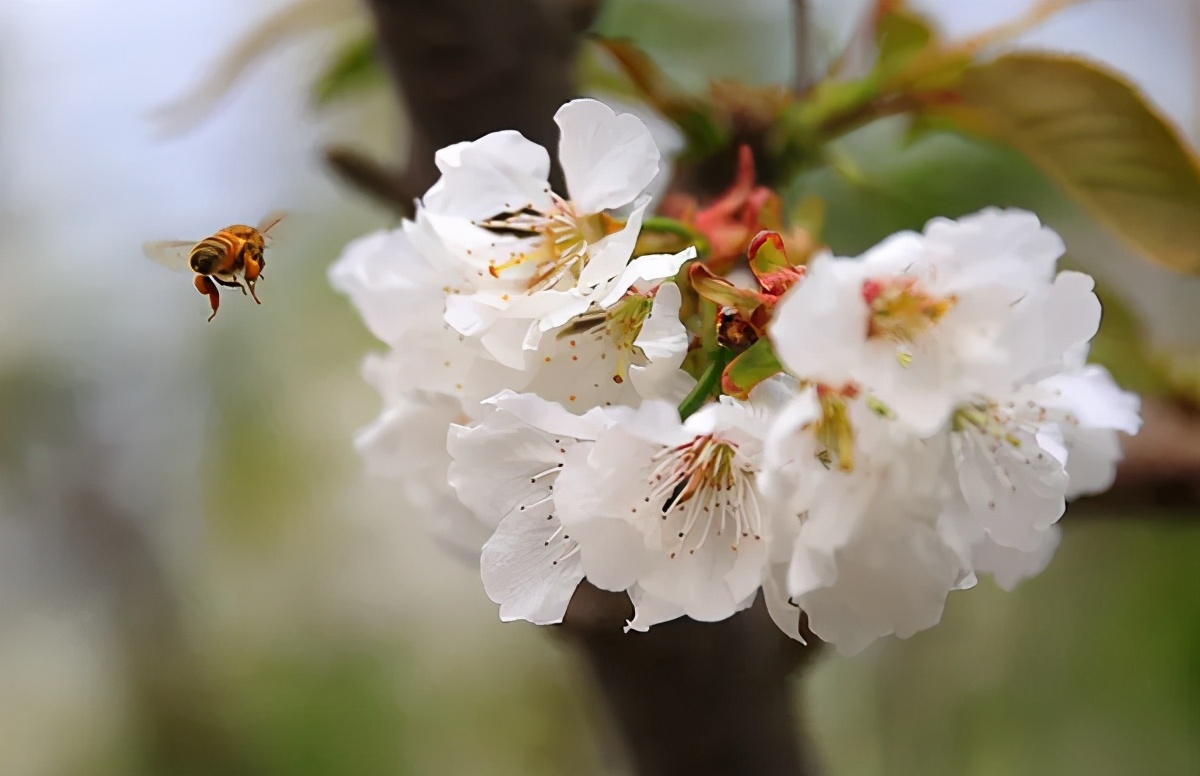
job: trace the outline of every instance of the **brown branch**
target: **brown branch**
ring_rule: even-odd
[[[1143,426],[1137,435],[1123,438],[1124,458],[1118,470],[1117,487],[1130,487],[1150,483],[1185,479],[1200,488],[1200,413],[1176,403],[1152,397],[1144,397],[1142,405]]]
[[[743,776],[809,776],[818,772],[798,738],[801,728],[796,714],[791,674],[821,651],[819,643],[811,636],[809,648],[792,641],[776,628],[760,600],[748,610],[718,623],[700,623],[686,618],[655,626],[647,633],[622,633],[622,625],[633,613],[627,595],[602,592],[585,582],[573,597],[561,632],[582,649],[637,773],[656,776],[692,776],[724,774]]]
[[[325,159],[330,168],[348,183],[370,198],[392,205],[402,216],[409,217],[413,215],[415,201],[425,189],[414,184],[403,171],[392,170],[375,160],[358,151],[338,146],[331,146],[325,149]]]
[[[1143,397],[1142,410],[1143,425],[1137,436],[1122,436],[1123,458],[1118,467],[1116,480],[1111,490],[1101,495],[1087,499],[1085,503],[1095,507],[1071,512],[1078,518],[1089,516],[1104,516],[1137,519],[1146,514],[1146,507],[1181,507],[1173,510],[1165,509],[1154,510],[1152,514],[1160,518],[1176,518],[1193,522],[1200,521],[1200,412],[1175,402],[1153,397]]]
[[[598,0],[373,0],[368,4],[376,24],[380,53],[408,112],[411,135],[408,162],[403,174],[388,172],[378,165],[334,151],[333,163],[339,172],[364,190],[405,212],[412,206],[412,191],[422,192],[437,179],[434,150],[458,142],[472,140],[498,129],[516,129],[533,141],[554,150],[558,135],[552,116],[558,108],[576,94],[572,80],[575,56],[583,33],[597,13]]]

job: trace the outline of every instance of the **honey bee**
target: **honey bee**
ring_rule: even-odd
[[[207,321],[215,319],[219,305],[218,285],[240,289],[261,305],[255,290],[256,282],[262,278],[265,265],[264,253],[270,231],[284,218],[284,213],[276,212],[267,216],[255,227],[238,224],[227,227],[200,241],[154,241],[143,244],[143,251],[148,258],[173,270],[195,272],[194,285],[198,292],[208,297],[212,312]]]

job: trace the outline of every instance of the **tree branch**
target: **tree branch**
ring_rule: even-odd
[[[587,658],[597,686],[624,741],[636,773],[648,776],[697,776],[701,774],[736,774],[740,776],[810,776],[819,772],[798,737],[801,728],[795,710],[792,674],[820,652],[820,642],[808,633],[809,647],[794,642],[775,628],[760,598],[753,607],[719,623],[701,623],[686,618],[654,626],[648,633],[622,633],[622,627],[633,611],[627,595],[603,592],[584,582],[571,602],[561,632],[580,647]]]
[[[552,117],[559,107],[574,96],[574,59],[582,36],[598,10],[599,0],[370,0],[369,7],[376,24],[379,51],[409,114],[411,133],[408,162],[403,172],[392,172],[357,155],[332,148],[329,161],[343,177],[406,214],[412,207],[413,192],[422,192],[438,179],[433,155],[437,149],[502,129],[516,129],[534,142],[551,149],[557,146],[558,133]]]
[[[1143,397],[1142,408],[1143,425],[1137,436],[1122,436],[1123,459],[1118,467],[1116,480],[1112,489],[1103,494],[1087,499],[1086,503],[1100,508],[1074,511],[1077,520],[1087,516],[1102,516],[1137,519],[1146,514],[1146,507],[1181,507],[1177,509],[1158,509],[1151,512],[1159,519],[1178,519],[1191,522],[1200,521],[1200,412],[1175,402],[1153,397]]]

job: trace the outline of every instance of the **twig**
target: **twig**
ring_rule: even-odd
[[[325,151],[325,161],[339,176],[369,197],[392,205],[402,215],[407,217],[413,215],[413,202],[422,194],[422,189],[412,184],[403,171],[392,170],[385,167],[379,162],[355,150],[338,146],[330,146]]]
[[[813,63],[814,34],[811,10],[809,0],[792,0],[793,39],[792,43],[794,62],[792,89],[796,94],[802,94],[811,87],[815,79]]]

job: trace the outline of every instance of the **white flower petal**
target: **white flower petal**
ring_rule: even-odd
[[[687,350],[689,342],[688,334],[679,317],[682,300],[680,289],[673,283],[664,283],[657,290],[650,310],[634,343],[651,361],[664,361],[678,359],[680,363]]]
[[[1056,524],[1040,534],[1038,544],[1028,551],[1022,551],[999,545],[985,538],[973,548],[972,552],[974,565],[979,573],[992,574],[998,585],[1005,590],[1011,591],[1023,580],[1039,574],[1047,567],[1055,552],[1061,538],[1061,529]]]
[[[631,261],[616,279],[605,297],[598,304],[603,309],[610,307],[622,298],[626,292],[640,283],[655,282],[675,277],[684,263],[697,257],[697,253],[693,246],[677,254],[657,254],[640,256]]]
[[[1123,456],[1120,439],[1116,431],[1102,428],[1087,428],[1074,430],[1067,438],[1068,455],[1066,469],[1068,480],[1065,496],[1069,501],[1081,496],[1099,494],[1108,490],[1114,484],[1118,465]]]
[[[805,281],[792,287],[778,303],[767,332],[782,364],[793,374],[801,378],[820,381],[839,387],[851,379],[864,350],[869,311],[862,295],[861,285],[865,275],[861,263],[819,256],[810,266]]]
[[[551,434],[561,435],[578,440],[594,440],[611,420],[598,409],[593,410],[582,416],[573,414],[560,405],[529,393],[521,394],[506,390],[488,399],[484,403],[497,407],[529,426]]]
[[[355,443],[370,475],[396,479],[414,512],[424,520],[435,537],[461,557],[478,560],[478,553],[493,526],[477,520],[472,511],[460,502],[448,481],[447,475],[451,460],[444,443],[447,426],[459,415],[458,402],[448,397],[414,397],[393,397],[391,406],[377,419],[356,434]]]
[[[527,175],[544,180],[549,176],[551,163],[549,155],[545,148],[529,140],[516,130],[501,130],[487,135],[475,141],[466,141],[450,145],[435,152],[435,164],[441,173],[486,159],[497,164],[503,164],[522,171]]]
[[[641,537],[632,526],[620,521],[608,520],[590,520],[568,528],[579,543],[582,566],[588,581],[600,589],[616,592],[628,590],[643,574],[648,560]]]
[[[680,368],[688,350],[690,336],[679,318],[682,294],[674,283],[665,283],[658,288],[651,308],[634,343],[647,359],[646,365],[632,365],[629,369],[629,381],[642,399],[664,399],[676,405],[684,399],[697,382]]]
[[[1069,349],[1092,339],[1097,333],[1101,318],[1101,308],[1099,300],[1094,292],[1095,282],[1091,276],[1079,272],[1065,271],[1058,274],[1050,291],[1050,296],[1045,306],[1046,314],[1043,329],[1047,338],[1046,351],[1047,362],[1052,359],[1061,363],[1064,355]]]
[[[1016,443],[996,439],[973,430],[953,434],[951,440],[960,487],[971,512],[995,543],[1021,550],[1030,550],[1039,544],[1041,534],[1063,515],[1068,478],[1062,462],[1040,445],[1034,436],[1020,429],[1010,431]]]
[[[524,207],[545,208],[550,206],[551,199],[546,181],[549,170],[549,157],[545,149],[524,138],[519,132],[507,130],[493,133],[473,142],[456,144],[439,152],[434,156],[443,177],[423,196],[422,205],[433,212],[469,220],[480,220],[493,217],[503,212],[513,212]]]
[[[647,632],[653,625],[677,619],[685,615],[684,608],[673,602],[658,598],[647,592],[638,585],[634,585],[629,591],[629,595],[634,607],[634,617],[628,621],[624,630],[627,634],[630,630],[641,632]]]
[[[1054,396],[1046,401],[1047,406],[1070,413],[1072,424],[1084,428],[1099,428],[1116,430],[1132,435],[1137,433],[1141,427],[1140,408],[1140,399],[1137,395],[1120,389],[1106,369],[1097,365],[1089,365],[1076,371],[1062,373],[1042,380],[1038,387]]]
[[[799,629],[800,608],[792,602],[787,590],[787,564],[774,563],[769,566],[770,570],[763,583],[763,594],[766,607],[771,618],[781,631],[794,640],[807,644]]]
[[[877,639],[892,634],[905,639],[936,624],[940,620],[947,594],[957,586],[963,567],[962,560],[928,523],[880,505],[881,510],[868,517],[854,535],[829,545],[812,519],[802,529],[789,579],[789,590],[808,616],[811,631],[846,656],[857,654]],[[836,575],[830,579],[830,558]],[[829,519],[844,520],[845,516],[833,515]]]
[[[573,594],[584,575],[579,553],[571,554],[561,537],[560,524],[556,519],[548,519],[539,511],[512,512],[503,519],[493,535],[483,547],[481,559],[481,575],[485,590],[492,601],[500,605],[500,617],[502,621],[525,620],[537,624],[553,624],[561,622]]]
[[[554,118],[561,131],[559,157],[572,201],[579,212],[594,213],[623,206],[638,196],[659,172],[660,154],[649,131],[641,120],[631,114],[619,114],[599,101],[579,98],[568,103],[558,110]]]

